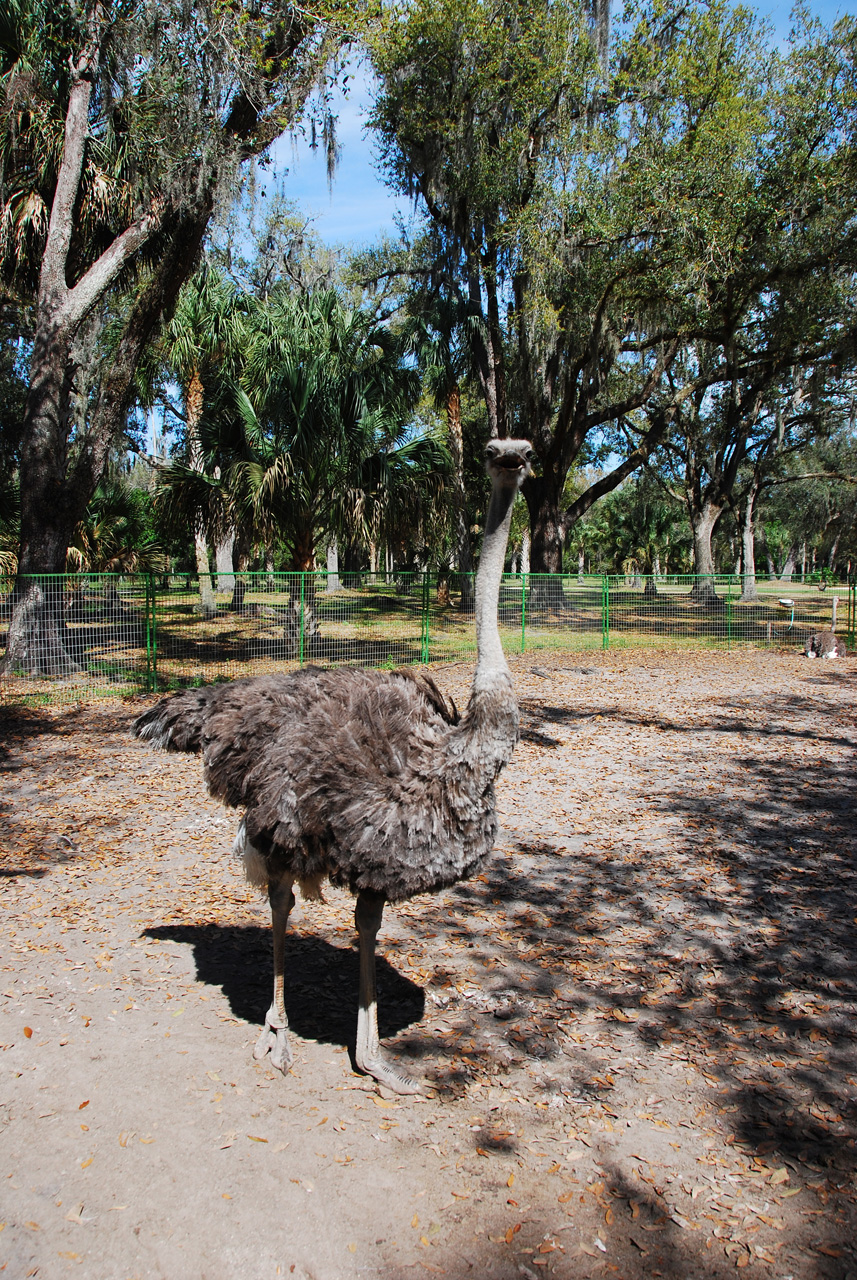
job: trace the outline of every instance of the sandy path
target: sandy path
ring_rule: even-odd
[[[268,912],[243,881],[229,851],[237,819],[203,794],[198,759],[156,754],[126,731],[138,707],[119,703],[1,717],[3,906],[0,935],[0,1272],[13,1276],[123,1278],[416,1276],[686,1276],[857,1277],[857,1171],[855,702],[857,663],[813,664],[785,654],[606,654],[515,662],[525,736],[501,784],[502,836],[485,875],[452,891],[388,912],[382,934],[381,1031],[394,1051],[433,1082],[434,1096],[415,1102],[382,1098],[350,1069],[357,978],[350,899],[336,891],[295,911],[288,1003],[297,1063],[286,1081],[252,1059],[251,1048],[268,999]],[[463,702],[471,668],[437,668],[440,684]]]

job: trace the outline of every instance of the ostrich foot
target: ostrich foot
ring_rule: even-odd
[[[257,1040],[254,1050],[254,1058],[260,1062],[269,1052],[271,1057],[271,1064],[285,1075],[293,1064],[293,1058],[288,1038],[286,1025],[277,1025],[276,1014],[272,1009],[268,1011],[265,1024]]]
[[[384,1086],[399,1095],[420,1095],[424,1092],[421,1082],[403,1073],[381,1056],[378,1055],[358,1061],[358,1069],[366,1074],[371,1076]]]

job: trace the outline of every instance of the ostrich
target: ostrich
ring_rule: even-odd
[[[495,781],[512,754],[518,735],[518,709],[498,630],[499,593],[514,498],[531,468],[533,450],[526,440],[491,440],[484,451],[492,488],[476,585],[477,666],[464,717],[446,703],[430,678],[405,672],[309,668],[287,675],[258,677],[181,693],[162,700],[135,721],[133,732],[163,749],[202,753],[207,787],[213,796],[245,811],[235,843],[249,881],[268,892],[273,932],[273,999],[253,1054],[260,1061],[270,1052],[272,1065],[286,1073],[292,1062],[284,1000],[285,935],[296,880],[304,897],[317,897],[324,878],[356,894],[355,921],[359,939],[360,973],[356,1066],[398,1094],[420,1093],[421,1085],[382,1056],[377,1024],[375,946],[385,904],[443,888],[474,873],[492,849],[496,833]]]

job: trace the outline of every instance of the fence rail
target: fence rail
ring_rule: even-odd
[[[67,702],[94,695],[132,694],[293,668],[307,663],[391,666],[472,658],[475,653],[472,583],[455,574],[441,591],[429,574],[330,574],[321,572],[213,575],[215,606],[204,608],[195,578],[142,575],[64,575],[0,580],[0,660],[12,648],[0,678],[0,702]],[[752,592],[738,575],[652,577],[506,574],[501,582],[499,627],[506,652],[644,647],[802,647],[807,636],[836,622],[838,633],[854,648],[857,623],[857,578],[847,584],[757,579]]]

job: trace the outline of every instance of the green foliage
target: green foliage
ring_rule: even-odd
[[[308,569],[324,536],[375,543],[417,535],[429,501],[442,491],[448,457],[431,433],[414,434],[410,427],[419,378],[388,329],[374,324],[366,313],[348,307],[333,289],[294,294],[280,282],[265,300],[244,299],[239,340],[215,370],[199,423],[200,466],[177,462],[164,474],[159,499],[161,515],[170,525],[203,523],[215,536],[229,526],[237,528],[244,544],[283,545],[291,568]]]
[[[99,485],[88,507],[84,520],[78,525],[68,555],[68,568],[85,573],[159,573],[165,568],[165,557],[153,527],[151,502],[147,493],[131,487],[119,478]]]

